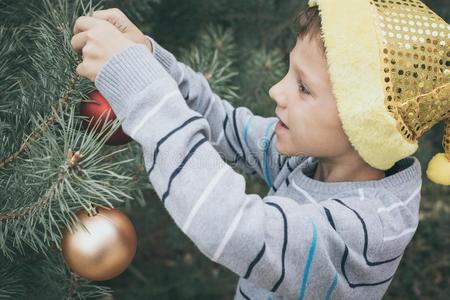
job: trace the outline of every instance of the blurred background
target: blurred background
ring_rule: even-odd
[[[146,34],[152,37],[181,61],[206,75],[214,91],[220,96],[236,105],[249,107],[254,113],[265,116],[274,116],[275,103],[268,96],[268,89],[283,77],[288,68],[288,53],[295,43],[296,25],[294,20],[300,9],[306,7],[306,1],[294,0],[182,0],[107,0],[93,3],[99,8],[119,7]],[[138,175],[139,193],[133,195],[138,201],[127,200],[123,209],[134,223],[138,236],[138,248],[133,261],[127,270],[116,278],[96,284],[110,288],[110,295],[101,299],[233,299],[238,277],[226,268],[207,259],[173,222],[144,176]],[[441,142],[443,127],[441,122],[419,140],[419,151],[415,154],[422,163],[423,181],[420,222],[418,229],[406,252],[384,299],[450,299],[449,275],[450,253],[449,231],[450,225],[450,190],[432,183],[425,176],[426,164],[436,152],[442,152]],[[18,1],[0,0],[0,25],[6,29],[39,22],[39,18],[25,13],[30,6],[30,1]],[[264,181],[237,170],[247,178],[247,193],[257,193],[263,198],[269,190]],[[428,0],[423,2],[449,23],[450,5],[448,0]],[[37,296],[25,282],[13,299],[53,299],[53,296]],[[55,299],[82,297],[62,291]],[[141,155],[135,146],[129,146],[129,156],[137,157]],[[50,1],[52,7],[61,7],[65,1]],[[55,282],[46,288],[55,291],[62,287]],[[8,274],[15,268],[9,265],[2,270]],[[33,39],[32,31],[25,37]],[[0,280],[0,299],[3,285]],[[4,47],[8,42],[2,41]]]

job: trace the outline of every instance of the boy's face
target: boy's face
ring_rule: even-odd
[[[335,97],[332,92],[332,85],[329,77],[327,60],[323,57],[316,38],[309,40],[309,35],[302,39],[297,39],[296,44],[290,54],[288,73],[276,84],[269,91],[270,96],[277,104],[275,113],[290,129],[276,129],[277,139],[277,148],[280,153],[291,156],[335,157],[344,155],[353,149],[342,127],[338,114]]]

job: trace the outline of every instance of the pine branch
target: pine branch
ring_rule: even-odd
[[[0,299],[44,299],[48,300],[73,299],[91,299],[111,295],[112,291],[109,287],[95,285],[90,281],[78,276],[70,271],[65,263],[61,253],[55,248],[53,248],[44,255],[35,253],[17,257],[14,263],[10,262],[0,255]]]
[[[99,129],[99,123],[93,125],[93,130],[88,132],[82,127],[83,119],[75,113],[76,107],[86,96],[86,91],[92,90],[92,83],[78,79],[74,70],[79,58],[70,46],[71,28],[81,9],[89,14],[93,6],[89,3],[85,8],[79,0],[71,6],[67,1],[45,1],[44,12],[35,11],[34,14],[44,16],[39,19],[39,27],[21,31],[25,36],[22,40],[28,44],[25,64],[13,60],[2,65],[12,68],[19,68],[19,72],[8,77],[6,81],[16,81],[15,89],[9,91],[0,100],[1,124],[7,124],[10,132],[3,136],[4,147],[1,152],[19,145],[8,158],[1,162],[0,175],[0,184],[3,188],[0,192],[0,249],[9,259],[13,258],[14,250],[24,253],[24,244],[36,251],[45,252],[47,247],[53,243],[59,245],[62,228],[69,227],[78,221],[74,214],[80,209],[88,209],[92,206],[114,207],[114,203],[122,203],[133,198],[130,196],[132,177],[124,174],[125,166],[134,160],[123,155],[119,161],[114,158],[128,149],[122,149],[111,151],[103,147],[106,141],[120,125],[119,121],[107,122]],[[69,164],[66,158],[71,149],[79,151],[83,157],[75,164]],[[0,62],[12,51],[0,49]],[[20,139],[29,128],[31,133],[27,134],[25,139]],[[59,100],[56,109],[54,106],[55,98]]]
[[[30,144],[40,138],[45,133],[47,129],[55,123],[57,119],[57,115],[68,105],[70,100],[70,96],[74,89],[76,81],[79,81],[79,76],[75,74],[69,81],[69,86],[63,97],[59,100],[58,107],[51,116],[48,117],[46,121],[45,121],[36,128],[35,131],[28,135],[18,150],[9,157],[0,161],[0,169],[4,168],[10,163],[16,159],[28,149]],[[1,221],[1,215],[0,218]]]
[[[215,93],[228,100],[237,99],[236,89],[238,88],[232,84],[232,80],[238,73],[233,70],[232,64],[236,55],[236,49],[231,30],[225,30],[220,26],[215,26],[209,25],[200,34],[197,42],[193,43],[193,46],[188,49],[181,49],[180,61],[185,63],[197,71],[202,73],[208,81]]]
[[[240,96],[245,99],[250,99],[248,106],[251,110],[262,115],[273,115],[274,108],[271,106],[275,104],[269,97],[268,91],[272,85],[282,78],[288,67],[283,59],[284,56],[280,49],[269,50],[265,48],[253,50],[248,52],[246,63],[242,67],[243,71],[240,79],[243,87],[245,88]]]
[[[4,239],[6,243],[0,243],[0,247],[7,256],[11,257],[11,245],[5,240],[13,238],[15,247],[21,249],[24,241],[38,251],[45,251],[46,246],[52,242],[59,244],[61,234],[60,227],[67,227],[76,222],[75,211],[81,208],[88,210],[90,205],[108,207],[114,207],[113,202],[119,203],[131,198],[128,194],[131,177],[116,173],[121,165],[128,164],[132,159],[112,162],[105,160],[127,149],[120,149],[108,154],[102,154],[102,148],[105,142],[120,125],[118,121],[105,123],[98,134],[93,131],[87,132],[82,129],[81,118],[76,118],[73,106],[67,116],[62,112],[56,122],[61,126],[49,128],[47,134],[29,148],[29,158],[20,158],[10,166],[15,170],[12,176],[0,180],[4,182],[5,191],[1,192],[4,208],[0,210],[0,241]],[[75,165],[67,155],[71,148],[78,149],[83,156]],[[23,234],[16,235],[19,231]],[[24,186],[28,187],[25,191]]]

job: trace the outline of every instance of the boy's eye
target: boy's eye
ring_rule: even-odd
[[[309,92],[305,87],[300,80],[297,80],[297,81],[299,88],[300,92],[307,94],[309,94]]]

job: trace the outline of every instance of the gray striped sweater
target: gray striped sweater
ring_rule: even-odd
[[[168,51],[152,39],[154,53],[142,45],[135,45],[112,57],[102,68],[95,81],[96,87],[109,101],[125,132],[141,145],[148,177],[162,203],[176,224],[208,258],[228,268],[239,276],[234,299],[380,299],[385,293],[400,262],[401,258],[417,227],[421,185],[421,170],[419,162],[414,156],[404,158],[388,171],[383,179],[370,181],[326,183],[310,178],[318,161],[316,157],[286,156],[277,153],[274,130],[278,118],[254,115],[247,107],[235,107],[214,93],[203,75],[180,62]],[[265,197],[245,192],[246,183],[243,175],[234,171],[230,164],[247,173],[260,176],[271,189]]]

